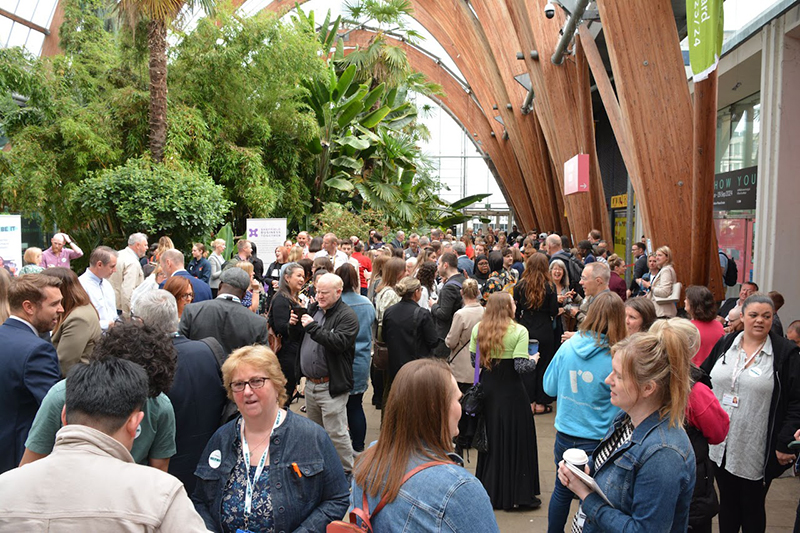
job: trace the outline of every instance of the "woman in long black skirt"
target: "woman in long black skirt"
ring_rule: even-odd
[[[528,334],[525,328],[514,322],[515,305],[510,293],[498,292],[489,297],[483,319],[473,329],[469,351],[480,353],[479,362],[481,369],[480,380],[486,396],[484,414],[488,439],[488,452],[479,453],[476,474],[487,491],[495,509],[537,508],[541,505],[539,480],[536,436],[533,416],[528,397],[520,375],[534,370],[539,356],[528,356]]]

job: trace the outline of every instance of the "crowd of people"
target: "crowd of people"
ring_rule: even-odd
[[[166,235],[150,247],[146,234],[133,233],[122,251],[100,245],[89,253],[89,265],[79,277],[69,264],[84,253],[66,233],[54,234],[49,249],[30,248],[16,278],[0,268],[0,449],[0,529],[47,530],[324,531],[346,516],[377,531],[497,531],[494,510],[536,509],[542,505],[536,419],[555,410],[554,485],[548,508],[548,531],[711,531],[712,517],[719,515],[720,532],[765,531],[765,501],[771,482],[798,460],[793,441],[800,437],[800,319],[784,328],[776,314],[784,301],[779,292],[761,293],[754,282],[742,283],[738,296],[718,303],[708,287],[680,285],[666,244],[649,253],[643,241],[632,246],[634,262],[627,266],[596,230],[574,245],[561,235],[518,231],[515,225],[509,233],[485,228],[458,236],[436,229],[425,235],[397,231],[387,245],[380,231],[370,230],[368,240],[302,233],[275,249],[275,260],[265,267],[253,243],[241,238],[227,260],[225,240],[192,244],[190,263]],[[371,405],[382,412],[379,438],[368,443],[364,396],[372,385]],[[463,467],[472,448],[477,454],[475,477]],[[581,500],[577,514],[569,515],[574,496]],[[576,452],[587,460],[573,465]]]

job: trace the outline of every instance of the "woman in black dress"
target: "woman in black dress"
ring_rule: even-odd
[[[534,414],[542,414],[552,411],[551,403],[553,399],[544,392],[542,385],[543,376],[556,351],[556,338],[554,321],[558,314],[558,299],[553,282],[551,281],[548,260],[544,254],[534,253],[527,258],[521,281],[514,286],[514,299],[516,306],[515,319],[526,328],[530,339],[538,340],[541,358],[534,373],[522,376]]]
[[[483,318],[473,329],[470,345],[470,353],[480,352],[479,363],[481,367],[480,381],[485,394],[484,414],[488,441],[488,451],[479,453],[476,474],[489,495],[495,509],[511,510],[520,507],[534,509],[541,506],[538,464],[538,457],[534,419],[520,374],[534,371],[538,354],[528,355],[528,334],[526,329],[514,321],[515,305],[510,293],[498,292],[489,296]]]
[[[286,266],[278,290],[272,300],[268,315],[268,324],[281,339],[281,348],[276,355],[280,363],[282,371],[287,380],[285,386],[289,404],[293,398],[296,386],[300,378],[299,353],[304,331],[299,321],[294,325],[289,324],[291,312],[300,315],[304,309],[298,296],[306,281],[304,267],[296,263],[291,263]]]

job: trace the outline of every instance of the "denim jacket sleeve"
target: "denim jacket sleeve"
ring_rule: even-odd
[[[467,531],[477,531],[489,533],[499,532],[494,512],[487,492],[476,478],[466,479],[453,489],[443,513],[443,522],[449,527],[441,531],[451,531],[455,533]]]
[[[192,498],[195,508],[203,519],[207,528],[211,531],[221,532],[220,510],[222,493],[226,483],[236,463],[238,457],[235,452],[234,439],[236,420],[233,420],[220,428],[212,437],[201,455],[195,474],[197,481]],[[215,468],[208,462],[212,452],[215,456],[220,456],[219,466]]]
[[[589,524],[593,523],[591,530],[652,533],[674,531],[675,512],[680,496],[685,493],[688,483],[694,486],[694,471],[689,475],[685,472],[686,461],[676,450],[669,447],[661,447],[656,450],[637,468],[636,462],[627,453],[615,459],[613,464],[606,467],[628,469],[633,471],[630,486],[626,482],[623,490],[629,491],[628,496],[632,498],[630,515],[608,505],[597,493],[591,493],[581,504]],[[614,500],[600,483],[609,497]],[[636,491],[632,490],[635,483]],[[683,530],[688,526],[684,523]]]
[[[318,446],[321,452],[324,465],[322,475],[323,492],[320,503],[300,525],[295,532],[315,532],[324,531],[330,522],[342,519],[348,509],[350,492],[340,460],[332,443],[326,434],[319,438]]]

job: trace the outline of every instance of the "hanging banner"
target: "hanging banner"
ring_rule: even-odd
[[[723,0],[686,0],[687,23],[690,61],[694,82],[705,80],[716,68],[722,51],[724,20],[723,11]]]
[[[256,245],[257,249],[257,255],[263,262],[265,267],[275,261],[275,249],[283,245],[286,239],[287,231],[287,224],[285,218],[270,218],[268,219],[247,219],[246,224],[246,233],[245,238]]]
[[[743,210],[754,210],[756,206],[758,167],[754,166],[715,175],[713,207],[714,211]]]
[[[567,195],[576,193],[589,191],[589,154],[579,154],[564,163],[564,194]]]
[[[22,266],[21,219],[20,215],[0,215],[0,267],[5,269],[12,275],[16,275]]]

